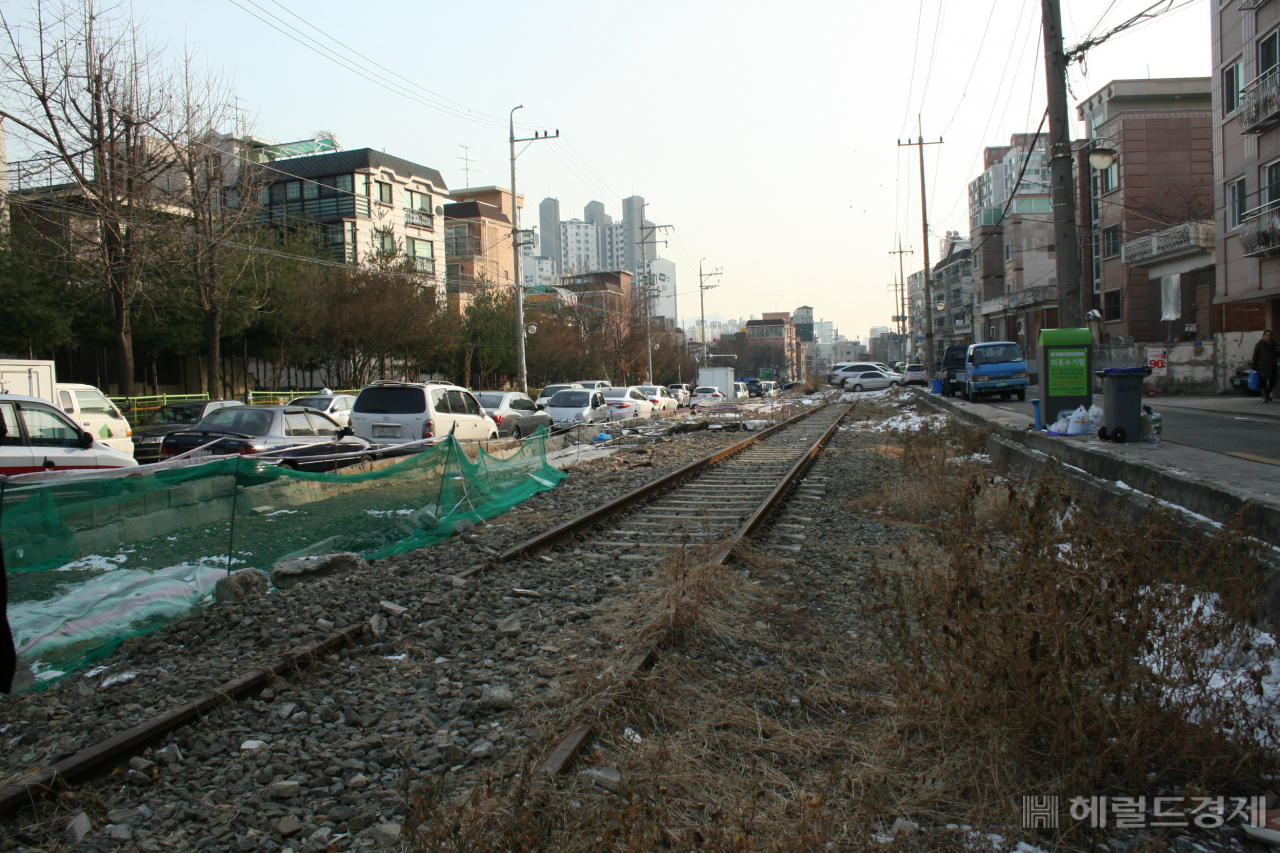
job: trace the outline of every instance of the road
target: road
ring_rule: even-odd
[[[1178,405],[1164,405],[1158,399],[1147,401],[1162,417],[1162,441],[1280,466],[1280,402],[1267,405],[1256,399],[1258,413],[1239,414],[1188,408]],[[1032,402],[1002,401],[997,399],[981,401],[1000,408],[1033,416]],[[1101,396],[1095,399],[1101,405]]]

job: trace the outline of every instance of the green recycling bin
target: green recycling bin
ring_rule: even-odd
[[[1088,410],[1092,404],[1092,334],[1088,328],[1067,328],[1063,329],[1041,329],[1038,338],[1038,378],[1042,412],[1045,422],[1051,423],[1061,410],[1074,410],[1081,406]]]

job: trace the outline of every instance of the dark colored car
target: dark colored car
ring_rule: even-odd
[[[162,460],[193,451],[192,457],[204,457],[229,454],[252,455],[267,461],[279,461],[280,466],[303,471],[330,471],[387,456],[369,442],[352,434],[350,427],[342,427],[327,415],[310,409],[281,406],[242,406],[215,411],[189,430],[171,434],[164,439],[160,453]],[[310,459],[334,454],[354,454],[344,459]]]
[[[531,435],[541,426],[545,426],[549,433],[552,425],[552,418],[537,407],[533,400],[526,395],[518,392],[481,391],[476,394],[481,406],[497,425],[500,437],[511,437],[517,439]]]
[[[754,397],[763,397],[763,386],[761,382],[758,378],[747,378],[746,383],[749,398]]]
[[[936,376],[941,380],[943,396],[952,397],[962,392],[965,385],[965,367],[968,345],[954,345],[947,347],[940,362],[939,370]]]
[[[134,457],[141,465],[160,461],[161,447],[165,436],[189,429],[214,411],[229,407],[243,406],[243,402],[232,400],[213,400],[168,404],[164,405],[133,430]]]

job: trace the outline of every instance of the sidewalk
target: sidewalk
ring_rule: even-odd
[[[1246,454],[1232,455],[1167,441],[1158,446],[1140,443],[1118,445],[1102,441],[1095,436],[1057,437],[1033,430],[1030,417],[1000,405],[975,404],[922,392],[917,395],[924,408],[947,412],[976,427],[992,429],[997,436],[1033,451],[1057,457],[1060,461],[1098,479],[1127,489],[1154,496],[1217,523],[1228,524],[1244,509],[1258,537],[1273,546],[1280,546],[1280,474],[1274,464],[1249,459]],[[1151,398],[1153,407],[1217,413],[1233,419],[1245,416],[1236,412],[1247,411],[1250,419],[1259,414],[1254,410],[1265,407],[1257,398],[1191,398]],[[1280,402],[1275,407],[1280,416]]]
[[[1251,396],[1239,394],[1208,396],[1183,396],[1177,395],[1148,398],[1144,401],[1154,408],[1169,408],[1188,409],[1214,413],[1280,420],[1280,402],[1264,404],[1260,396]]]

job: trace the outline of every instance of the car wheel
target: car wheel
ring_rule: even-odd
[[[521,439],[523,434],[520,426],[518,424],[513,427],[511,435],[512,438],[517,440]]]
[[[280,463],[279,467],[294,471],[297,471],[298,469],[297,463],[293,460],[286,459]]]
[[[895,388],[900,387],[898,382],[896,381],[891,381],[890,384],[890,388]]]
[[[855,384],[852,389],[852,391],[857,392],[862,392],[864,387],[860,384]]]
[[[364,465],[370,465],[373,461],[373,456],[366,454],[360,457],[357,464]]]

